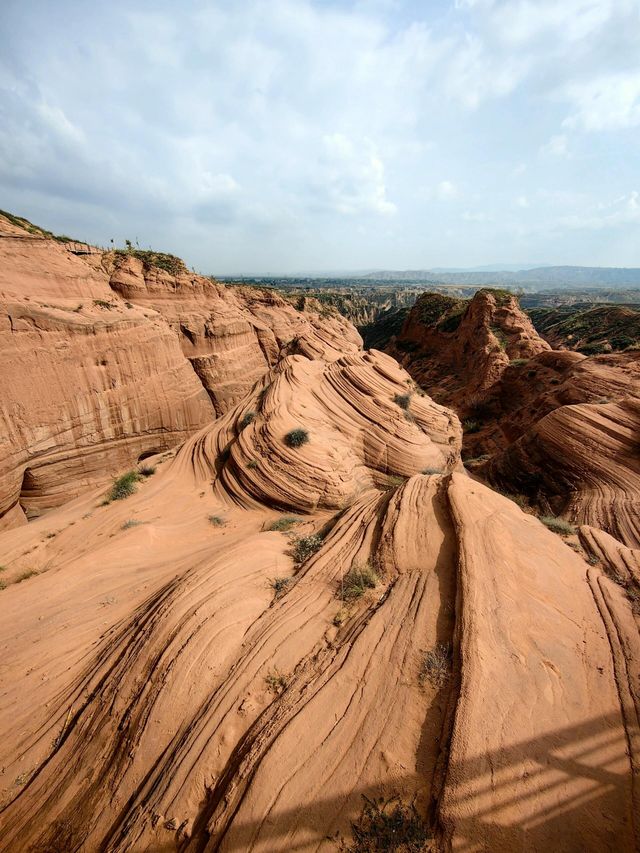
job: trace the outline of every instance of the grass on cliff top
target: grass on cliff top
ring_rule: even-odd
[[[505,289],[486,287],[478,290],[477,293],[489,294],[493,296],[498,306],[502,306],[508,304],[511,299],[515,297],[517,300],[517,294]]]
[[[66,235],[55,235],[52,232],[35,225],[25,218],[17,216],[1,209],[0,214],[4,217],[12,224],[27,231],[35,236],[45,237],[51,239],[64,243],[69,242],[80,242]]]
[[[155,267],[163,270],[175,276],[179,274],[188,271],[182,259],[169,253],[158,252],[153,250],[144,250],[136,248],[118,249],[114,250],[115,255],[121,257],[133,256],[142,262],[146,270]]]

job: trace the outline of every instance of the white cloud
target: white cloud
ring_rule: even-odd
[[[528,198],[524,195],[519,195],[516,200],[516,205],[520,208],[525,209],[529,207],[529,203]]]
[[[555,157],[563,157],[568,155],[568,137],[564,134],[558,134],[552,136],[546,144],[541,147],[540,152],[543,154]]]
[[[568,127],[583,129],[589,131],[619,130],[640,124],[640,70],[632,72],[607,75],[598,77],[586,83],[574,83],[567,86],[566,91],[567,98],[573,103],[573,111],[563,124]]]
[[[608,202],[601,202],[579,213],[564,217],[559,221],[561,225],[570,229],[583,230],[598,230],[612,228],[632,224],[640,224],[640,193],[634,190],[629,193]]]
[[[447,180],[443,180],[436,186],[436,195],[440,200],[447,201],[457,198],[459,194],[457,187],[452,182]]]
[[[476,212],[468,211],[464,211],[462,215],[462,219],[467,222],[482,223],[489,222],[493,221],[493,217],[484,212],[480,211]]]
[[[397,210],[396,205],[387,199],[383,164],[372,142],[365,139],[359,146],[342,134],[337,133],[323,136],[325,152],[324,162],[325,168],[323,177],[330,204],[335,211],[342,214],[351,215],[370,212],[383,215],[394,215]]]
[[[609,20],[616,0],[527,0],[505,0],[494,7],[495,13],[494,23],[499,34],[504,41],[520,45],[549,33],[571,42],[586,38],[598,30]]]

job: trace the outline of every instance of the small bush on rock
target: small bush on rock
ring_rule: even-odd
[[[362,597],[367,590],[375,588],[378,582],[378,575],[369,562],[361,566],[355,563],[341,581],[338,590],[339,597],[346,602],[354,601]]]
[[[292,430],[285,435],[285,443],[292,448],[296,448],[306,444],[309,440],[309,434],[307,430],[303,428],[297,428]]]
[[[324,539],[318,534],[313,534],[308,536],[295,538],[293,553],[294,561],[298,564],[302,564],[317,552],[321,547]]]
[[[542,516],[539,520],[552,531],[561,535],[572,535],[576,533],[576,528],[571,524],[562,518],[549,516]]]
[[[125,499],[135,493],[136,489],[136,484],[140,478],[139,472],[131,470],[115,480],[110,491],[107,496],[105,503],[117,500]]]

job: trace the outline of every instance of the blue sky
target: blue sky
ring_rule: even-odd
[[[0,205],[48,228],[102,244],[127,240],[180,254],[199,271],[221,274],[478,265],[505,262],[640,266],[640,0],[454,0],[450,2],[266,0],[95,3],[4,0],[0,33]]]

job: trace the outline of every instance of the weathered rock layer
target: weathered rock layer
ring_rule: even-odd
[[[634,850],[638,841],[637,682],[619,675],[639,654],[638,625],[630,602],[599,566],[590,564],[514,503],[467,477],[460,469],[458,419],[426,397],[414,395],[405,411],[400,404],[410,379],[390,358],[371,352],[327,362],[288,357],[234,408],[192,437],[127,499],[102,506],[100,493],[85,497],[0,538],[0,561],[7,566],[0,640],[3,651],[1,850],[214,851],[334,850],[349,842],[365,801],[400,803],[440,850]],[[584,528],[585,546],[633,562]],[[292,448],[286,437],[292,428],[308,430],[308,441]],[[612,650],[609,621],[625,628],[624,639]],[[354,593],[354,573],[366,571],[370,582]],[[282,522],[273,506],[295,513]],[[616,603],[603,610],[600,591]],[[39,573],[15,584],[26,570]]]
[[[311,357],[334,359],[342,352],[356,352],[362,341],[348,321],[310,311],[300,313],[278,295],[223,286],[180,268],[172,274],[126,254],[86,252],[75,244],[61,243],[23,229],[0,215],[0,527],[11,527],[62,503],[150,453],[172,447],[240,399],[288,347]]]

